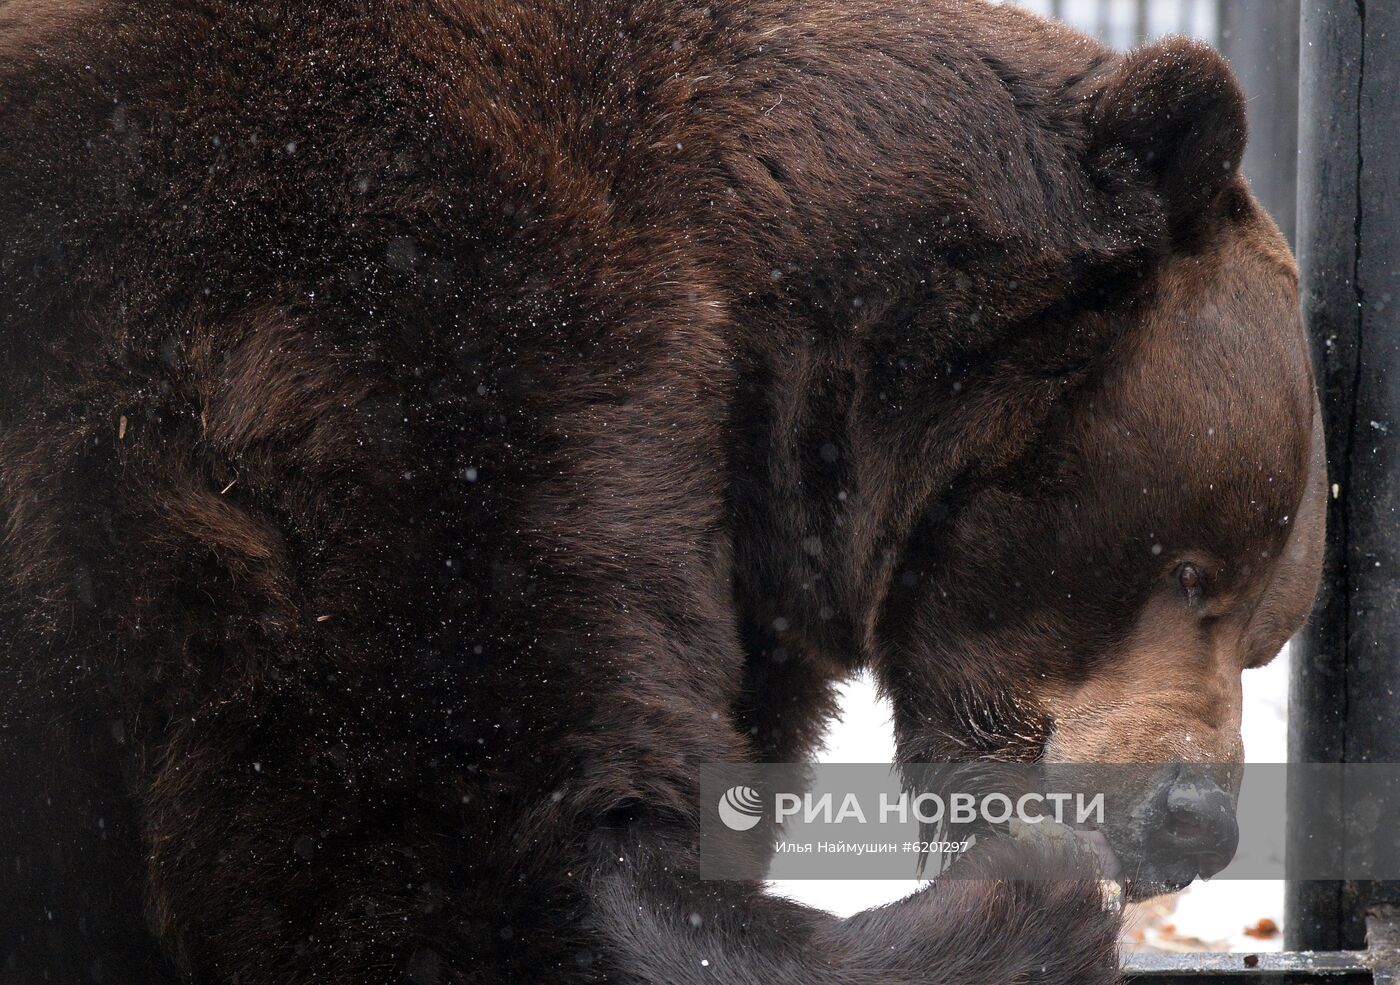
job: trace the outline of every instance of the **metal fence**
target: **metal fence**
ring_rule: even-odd
[[[1054,18],[1121,48],[1131,47],[1153,38],[1173,34],[1183,34],[1214,42],[1219,38],[1221,8],[1228,0],[1079,0],[1010,0],[1041,15]]]

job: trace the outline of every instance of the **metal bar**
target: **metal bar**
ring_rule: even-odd
[[[1224,980],[1239,982],[1243,985],[1276,985],[1280,983],[1315,982],[1319,985],[1372,985],[1372,971],[1366,952],[1295,952],[1250,954],[1205,952],[1180,954],[1132,953],[1123,955],[1123,971],[1126,979],[1150,985],[1178,985],[1183,982],[1197,985]]]
[[[1400,762],[1396,695],[1400,687],[1400,497],[1400,295],[1400,89],[1400,4],[1304,0],[1301,17],[1299,207],[1297,235],[1304,315],[1311,335],[1327,433],[1330,481],[1328,546],[1320,608],[1294,648],[1289,724],[1291,762]],[[1358,948],[1364,940],[1364,911],[1372,904],[1400,899],[1396,884],[1293,881],[1288,887],[1286,928],[1290,948]],[[1309,792],[1289,785],[1289,853],[1317,850],[1318,841],[1340,842],[1336,805],[1311,802]]]

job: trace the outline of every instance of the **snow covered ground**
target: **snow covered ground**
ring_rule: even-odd
[[[1262,940],[1245,934],[1245,927],[1257,928],[1263,919],[1283,927],[1283,883],[1279,881],[1217,881],[1196,884],[1174,897],[1129,910],[1125,942],[1128,946],[1159,950],[1281,950],[1281,933]],[[869,676],[860,676],[844,686],[841,720],[829,730],[822,762],[882,763],[894,760],[889,705],[879,699]],[[1285,763],[1288,666],[1286,651],[1267,667],[1244,674],[1244,708],[1242,728],[1248,762]],[[772,891],[843,916],[900,898],[915,888],[907,882],[839,880],[772,881]]]

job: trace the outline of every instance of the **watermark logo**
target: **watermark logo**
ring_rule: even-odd
[[[736,785],[727,789],[720,799],[718,805],[719,816],[725,825],[732,830],[738,832],[750,830],[759,823],[763,815],[762,799],[759,793],[749,786]]]
[[[1177,885],[1208,870],[1224,879],[1400,880],[1400,763],[1336,764],[1024,764],[967,762],[911,764],[716,763],[700,765],[698,867],[702,879],[915,879],[927,872],[951,878],[1078,879],[1090,875],[1125,878],[1142,890]],[[970,852],[984,863],[957,861]],[[1180,818],[1191,819],[1189,838]],[[1289,828],[1308,837],[1289,837]]]

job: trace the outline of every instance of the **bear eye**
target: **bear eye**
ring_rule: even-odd
[[[1198,566],[1186,561],[1177,567],[1176,576],[1178,584],[1182,590],[1188,603],[1194,605],[1200,601],[1204,590],[1204,578]]]

